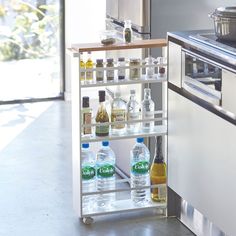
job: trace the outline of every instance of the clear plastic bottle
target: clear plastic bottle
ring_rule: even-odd
[[[137,142],[136,143],[131,151],[131,155],[130,159],[131,165],[131,186],[132,188],[139,187],[149,186],[150,184],[149,163],[150,159],[150,153],[148,149],[144,143],[143,144],[144,139],[142,138],[137,138]],[[141,206],[149,203],[150,201],[150,189],[148,188],[143,188],[145,189],[132,190],[131,193],[131,199],[135,205]]]
[[[96,157],[94,153],[89,149],[89,145],[88,143],[84,143],[83,145],[82,143],[82,155],[81,159],[82,163],[82,189],[83,193],[86,192],[92,192],[96,191],[96,168],[95,170],[96,164]],[[83,212],[84,211],[89,211],[93,209],[94,207],[95,195],[86,195],[88,196],[83,196],[82,201]]]
[[[155,72],[155,66],[154,61],[155,59],[149,55],[150,56],[145,59],[146,65],[149,67],[146,67],[146,75],[148,78],[152,78],[154,76]]]
[[[112,100],[111,109],[111,122],[124,121],[125,121],[126,117],[126,104],[121,98],[121,93],[119,89],[118,88],[115,92],[113,102]],[[111,126],[111,130],[112,134],[121,134],[125,132],[125,124],[115,124]]]
[[[141,116],[140,109],[140,104],[136,101],[135,94],[135,90],[130,90],[130,99],[128,103],[127,104],[127,121],[130,121],[139,120]],[[129,123],[131,124],[127,124],[127,132],[131,133],[135,133],[139,132],[140,127],[140,123]]]
[[[142,102],[142,108],[141,106],[142,114],[142,119],[153,119],[154,117],[155,105],[151,98],[151,89],[149,88],[145,88],[144,91],[144,98]],[[143,131],[152,131],[154,127],[154,121],[150,121],[148,122],[143,122],[142,125],[143,123],[142,127]]]
[[[116,185],[115,182],[115,155],[113,151],[109,146],[109,142],[108,141],[104,141],[103,140],[101,149],[98,151],[97,156],[97,163],[96,161],[97,169],[97,190],[100,191],[110,190],[114,190]],[[104,193],[97,195],[97,206],[100,208],[111,208],[116,198],[115,193]]]

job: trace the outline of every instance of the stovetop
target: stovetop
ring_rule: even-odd
[[[191,35],[188,37],[199,42],[215,48],[221,50],[230,54],[236,56],[236,42],[224,41],[217,39],[217,38],[214,33],[205,33],[201,34]]]

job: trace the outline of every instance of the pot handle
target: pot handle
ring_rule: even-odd
[[[209,17],[213,19],[214,19],[216,15],[215,16],[215,12],[211,13],[209,13],[208,16]]]

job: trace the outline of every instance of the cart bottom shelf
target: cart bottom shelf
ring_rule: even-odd
[[[145,209],[149,209],[154,208],[166,210],[167,205],[166,203],[162,203],[150,202],[142,206],[138,206],[134,205],[130,198],[125,200],[117,200],[114,204],[112,208],[106,209],[99,208],[88,211],[83,212],[83,216],[81,217],[88,217],[100,215],[104,215],[114,213],[129,211],[129,212],[132,211]]]

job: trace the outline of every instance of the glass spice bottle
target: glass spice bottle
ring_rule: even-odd
[[[140,79],[140,59],[136,58],[134,58],[130,59],[129,67],[130,66],[133,68],[130,68],[130,80],[135,80]],[[136,66],[138,67],[135,67]]]
[[[96,81],[99,82],[103,82],[104,78],[103,62],[103,59],[97,59],[96,62],[96,69],[99,69],[97,70],[96,71]]]
[[[125,20],[124,23],[125,23],[124,25],[123,38],[125,43],[130,43],[132,42],[133,32],[131,26],[131,20]]]
[[[96,117],[96,123],[100,123],[101,125],[98,125],[96,127],[96,132],[95,130],[96,136],[108,136],[109,132],[109,125],[102,125],[102,124],[102,123],[109,122],[109,116],[106,109],[105,104],[105,92],[104,90],[100,90],[99,93],[99,106]]]
[[[85,69],[85,63],[83,59],[83,53],[80,53],[80,69],[83,69],[81,70]],[[80,72],[80,80],[83,81],[85,80],[85,72],[83,71],[84,72]]]
[[[113,81],[114,79],[114,67],[113,58],[109,58],[108,57],[106,66],[107,68],[106,75],[107,77],[107,81]],[[113,69],[107,69],[111,67]]]
[[[91,58],[91,52],[88,52],[88,58],[86,64],[86,69],[88,69],[88,71],[86,71],[86,82],[91,82],[93,79],[93,71],[90,69],[93,69],[93,62]]]
[[[126,72],[125,68],[118,68],[118,80],[122,80],[125,79]],[[118,67],[125,67],[126,65],[125,59],[124,57],[120,57],[119,59],[118,57]]]

